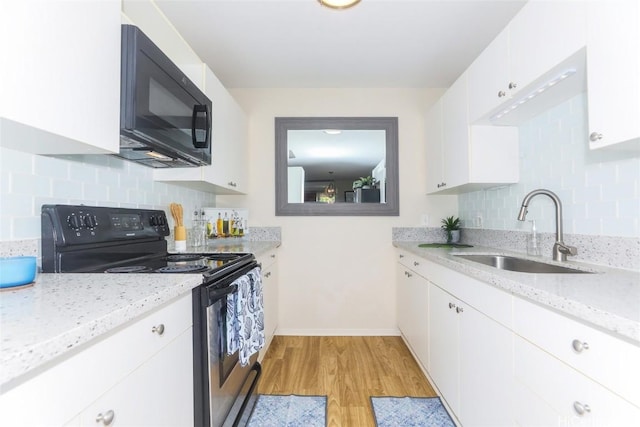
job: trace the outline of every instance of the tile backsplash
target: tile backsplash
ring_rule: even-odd
[[[181,203],[187,213],[197,206],[215,206],[215,195],[153,180],[153,169],[107,155],[41,156],[8,149],[0,148],[0,241],[15,241],[40,238],[40,209],[43,204],[78,204],[135,208],[162,209],[168,212],[168,207],[171,202]]]
[[[544,188],[555,192],[562,202],[564,231],[569,234],[640,237],[640,155],[612,150],[589,150],[587,143],[587,109],[586,94],[580,94],[519,126],[520,150],[520,180],[517,184],[459,195],[459,214],[465,228],[478,228],[529,231],[532,224],[516,220],[523,199],[527,193],[535,189]],[[536,196],[529,205],[528,220],[535,220],[538,231],[551,233],[555,231],[555,212],[552,200],[545,196]]]

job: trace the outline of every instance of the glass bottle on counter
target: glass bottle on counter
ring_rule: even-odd
[[[220,237],[224,237],[223,230],[223,220],[219,211],[218,213],[218,217],[216,222],[217,236]]]
[[[228,214],[226,211],[224,216],[223,223],[223,233],[222,233],[224,237],[228,237],[229,235],[229,221]]]

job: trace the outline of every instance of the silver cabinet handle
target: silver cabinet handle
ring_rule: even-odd
[[[229,180],[228,185],[232,187],[237,187],[237,183],[233,182],[234,181],[230,181]]]
[[[273,258],[271,259],[276,258],[276,254],[271,254],[270,257]]]
[[[601,140],[603,137],[604,136],[600,133],[596,132],[592,132],[589,137],[590,141],[595,142]]]
[[[399,258],[404,258],[404,255],[403,254],[399,254]]]
[[[583,342],[575,338],[572,342],[572,346],[574,350],[578,353],[580,353],[584,350],[588,350],[589,346],[587,342]]]
[[[153,326],[152,329],[152,333],[156,333],[159,335],[163,335],[165,328],[164,324],[160,324],[156,326]]]
[[[501,98],[506,96],[506,92],[501,90],[498,93],[498,97]]]
[[[105,425],[110,425],[113,421],[115,417],[115,413],[113,410],[109,410],[104,413],[99,413],[96,418],[96,422],[98,423],[102,422],[104,426]]]
[[[576,400],[573,404],[574,409],[577,414],[582,416],[586,413],[590,413],[591,411],[590,406],[587,404],[583,404],[577,401]]]
[[[263,275],[265,275],[265,278],[269,278],[271,276],[271,272],[267,272]]]
[[[510,82],[508,86],[509,89],[513,89],[517,88],[517,84],[514,82]]]
[[[411,276],[412,278],[412,274],[406,271],[404,272],[406,276],[410,278]]]
[[[439,184],[437,184],[437,188],[441,188],[446,186],[446,184],[447,183],[443,182]]]
[[[414,266],[418,266],[421,264],[419,262],[415,261],[413,263]]]
[[[456,307],[456,313],[462,313],[463,311],[463,307],[458,307],[460,306]]]
[[[449,307],[449,309],[455,308],[456,307],[455,304],[450,302],[448,305]]]

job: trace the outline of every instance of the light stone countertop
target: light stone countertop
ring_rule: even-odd
[[[49,365],[53,361],[83,347],[99,337],[127,324],[163,305],[189,292],[202,283],[202,276],[197,274],[121,274],[85,273],[65,274],[39,273],[33,286],[13,290],[7,289],[0,292],[0,392],[13,386]],[[240,239],[221,239],[205,248],[188,248],[188,252],[250,252],[257,256],[280,245],[280,241],[247,241]]]
[[[560,264],[548,258],[533,257],[500,249],[477,246],[472,248],[420,248],[417,241],[393,241],[394,246],[410,253],[439,264],[538,304],[551,309],[640,346],[640,272],[630,270],[618,269],[572,261],[564,262],[560,265],[596,272],[595,274],[537,274],[506,271],[452,256],[457,253],[474,254],[501,254],[529,258],[553,264]]]

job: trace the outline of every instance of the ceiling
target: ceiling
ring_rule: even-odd
[[[363,0],[353,9],[338,11],[321,6],[317,0],[155,0],[158,6],[203,61],[207,63],[224,85],[229,88],[408,88],[434,88],[449,87],[521,8],[527,0]]]

